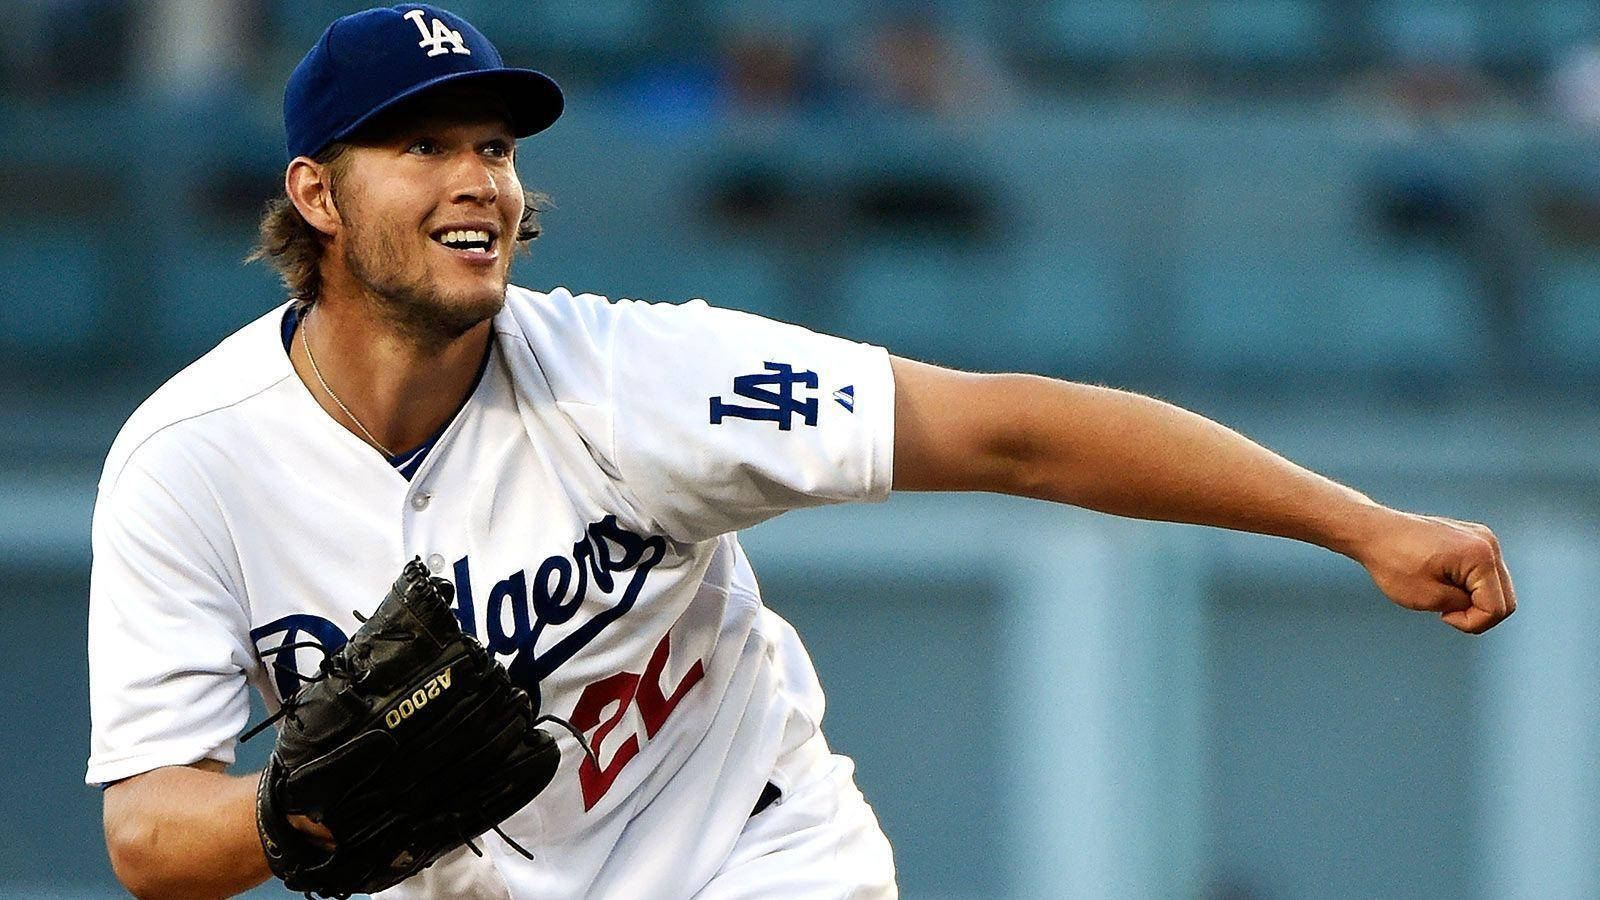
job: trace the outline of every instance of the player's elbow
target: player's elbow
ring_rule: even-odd
[[[1044,478],[1043,451],[1051,439],[1049,404],[1040,401],[1049,396],[1051,380],[1029,375],[965,373],[896,359],[896,396],[894,487],[898,490],[984,491],[1028,495]]]
[[[1060,384],[1040,376],[1006,374],[986,376],[992,393],[997,399],[989,405],[994,408],[1007,410],[1006,414],[984,417],[981,427],[972,428],[967,438],[965,453],[973,472],[972,487],[979,490],[1035,498],[1054,499],[1062,473],[1058,429],[1051,406],[1044,402]]]
[[[160,824],[151,817],[128,813],[116,814],[108,809],[104,824],[106,842],[113,873],[121,885],[134,897],[151,899],[195,896],[193,891],[186,890],[182,880],[174,877],[172,861],[165,858],[161,849]]]
[[[144,898],[159,896],[160,880],[157,875],[156,829],[153,823],[132,815],[111,816],[108,811],[104,824],[106,843],[113,872],[120,884],[133,896]]]

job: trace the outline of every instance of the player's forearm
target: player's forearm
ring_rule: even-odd
[[[1358,492],[1305,469],[1216,422],[1155,399],[1123,391],[1030,376],[1001,376],[988,383],[997,410],[1016,425],[998,430],[993,450],[1011,462],[1007,492],[1068,503],[1123,516],[1209,525],[1294,538],[1353,555],[1374,519],[1387,511]]]
[[[257,834],[254,811],[256,776],[238,777],[191,767],[165,767],[110,786],[105,793],[105,831],[114,872],[127,890],[139,897],[162,898],[231,896],[259,884],[271,876]]]

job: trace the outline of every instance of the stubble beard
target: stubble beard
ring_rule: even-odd
[[[507,279],[503,274],[494,297],[475,297],[469,300],[452,300],[439,294],[424,271],[408,275],[406,255],[389,233],[364,234],[362,229],[352,229],[351,239],[344,248],[344,260],[348,270],[363,288],[376,313],[410,338],[423,345],[439,345],[453,341],[498,312],[505,302]]]

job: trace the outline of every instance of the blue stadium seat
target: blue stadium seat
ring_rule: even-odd
[[[219,235],[197,235],[177,236],[156,269],[157,296],[152,300],[153,333],[162,337],[163,351],[172,353],[176,358],[190,359],[204,352],[221,339],[287,298],[273,270],[262,263],[244,264],[243,259],[250,246],[248,233],[228,233]]]
[[[1015,296],[997,306],[1003,311],[1009,306],[1018,361],[1010,367],[1081,377],[1108,364],[1127,364],[1139,341],[1133,307],[1140,299],[1130,295],[1120,260],[1103,234],[1085,231],[1063,240],[1041,241],[1019,249],[1012,278],[1000,280],[991,288],[1001,296],[1013,291]]]
[[[661,247],[662,236],[647,217],[635,214],[640,207],[654,214],[659,208],[643,200],[633,209],[613,199],[611,179],[597,180],[594,186],[570,187],[554,179],[541,179],[541,186],[551,187],[560,205],[543,219],[547,230],[513,266],[514,280],[531,288],[544,289],[560,285],[577,292],[598,293],[612,298],[667,299],[661,279],[679,262],[673,253]]]
[[[1139,56],[1170,49],[1171,31],[1162,27],[1161,4],[1146,0],[1100,0],[1100,2],[1059,2],[1044,5],[1036,28],[1024,35],[1024,39],[1035,39],[1071,60],[1093,64],[1131,63]]]
[[[805,313],[790,302],[791,287],[785,280],[778,260],[761,248],[709,240],[692,247],[659,243],[652,247],[633,246],[598,255],[586,241],[567,241],[536,244],[532,253],[515,264],[513,282],[540,291],[563,285],[575,292],[588,292],[610,297],[673,302],[699,298],[717,306],[731,308],[788,321],[803,319]]]
[[[1561,254],[1547,266],[1542,290],[1529,299],[1529,345],[1530,363],[1535,369],[1556,368],[1592,375],[1600,372],[1600,261],[1591,254]]]
[[[110,248],[100,239],[72,223],[25,220],[8,222],[0,235],[0,307],[6,311],[0,319],[0,347],[9,356],[49,355],[86,349],[104,335],[114,282],[110,264]]]
[[[1260,369],[1290,372],[1318,365],[1315,354],[1308,353],[1306,343],[1322,329],[1317,298],[1306,295],[1307,274],[1293,255],[1246,241],[1230,241],[1210,249],[1198,249],[1176,274],[1174,337],[1181,355],[1200,370]]]
[[[988,340],[970,332],[960,320],[962,314],[984,302],[982,296],[969,293],[960,265],[937,253],[885,246],[867,249],[848,268],[832,288],[838,299],[838,324],[834,330],[843,336],[886,346],[894,353],[944,364],[970,364],[963,342]]]
[[[603,53],[621,53],[645,44],[650,36],[655,6],[645,0],[548,0],[527,4],[475,0],[460,6],[460,11],[494,40],[509,45],[519,44],[535,47],[553,46],[582,52]]]
[[[706,241],[671,254],[671,260],[661,260],[661,271],[656,280],[660,292],[655,299],[678,301],[700,297],[715,306],[737,309],[786,321],[804,320],[809,313],[791,295],[796,286],[785,280],[780,261],[770,248],[742,243]]]
[[[882,344],[897,354],[958,367],[992,371],[1017,370],[1083,374],[1095,363],[1106,358],[1122,337],[1116,307],[1095,249],[1086,247],[1043,249],[1020,259],[1007,252],[983,252],[931,245],[920,246],[901,244],[866,248],[842,273],[834,289],[840,301],[837,333],[850,338]]]
[[[1333,271],[1328,300],[1332,317],[1316,344],[1332,357],[1358,367],[1407,371],[1458,372],[1474,369],[1489,355],[1484,296],[1463,259],[1454,251],[1423,247],[1406,247],[1370,246],[1351,254]]]
[[[1200,7],[1195,49],[1201,57],[1226,64],[1248,67],[1263,65],[1305,65],[1315,63],[1324,51],[1328,23],[1323,5],[1309,0],[1211,0]]]
[[[801,34],[838,33],[842,30],[858,25],[867,17],[869,5],[861,0],[706,0],[704,6],[711,22],[726,29],[739,30],[754,28]]]
[[[1404,58],[1433,57],[1472,59],[1482,50],[1486,36],[1503,24],[1504,4],[1478,4],[1456,0],[1376,0],[1370,14],[1379,52]]]
[[[277,34],[296,59],[308,49],[326,27],[336,18],[381,4],[362,0],[295,0],[295,2],[278,2],[266,4]],[[456,9],[458,4],[447,4],[448,8]]]
[[[1590,0],[1540,0],[1532,4],[1525,18],[1525,29],[1534,48],[1541,54],[1556,54],[1582,43],[1593,42],[1600,38],[1600,5]]]
[[[440,5],[468,19],[501,49],[541,44],[575,50],[623,50],[638,43],[649,20],[651,5],[645,0],[541,0],[537,3],[508,3],[495,0],[451,0]],[[371,0],[299,0],[269,4],[278,33],[295,53],[303,52],[323,29],[335,18],[380,4]]]
[[[1179,327],[1187,353],[1196,366],[1308,374],[1343,370],[1386,371],[1451,371],[1466,368],[1483,346],[1481,294],[1461,258],[1449,251],[1354,244],[1319,259],[1329,248],[1307,243],[1303,249],[1243,243],[1218,256],[1192,258],[1180,304],[1184,313]]]
[[[1510,71],[1540,71],[1574,47],[1600,38],[1600,6],[1590,0],[1526,0],[1520,3],[1505,3],[1492,0],[1476,0],[1478,19],[1484,25],[1478,30],[1484,61]]]

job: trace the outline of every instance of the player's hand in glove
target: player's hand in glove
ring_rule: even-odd
[[[1361,545],[1350,554],[1367,569],[1377,586],[1394,602],[1407,609],[1438,612],[1445,623],[1464,632],[1479,634],[1494,626],[1516,610],[1516,595],[1496,536],[1484,525],[1382,509],[1382,517],[1367,531]]]
[[[489,830],[532,800],[554,777],[561,755],[552,737],[535,726],[540,720],[525,692],[512,684],[504,668],[461,629],[449,606],[454,588],[414,560],[351,640],[323,661],[321,673],[283,704],[278,737],[258,790],[257,823],[270,868],[290,889],[336,898],[388,888]],[[310,835],[323,828],[332,840]]]

